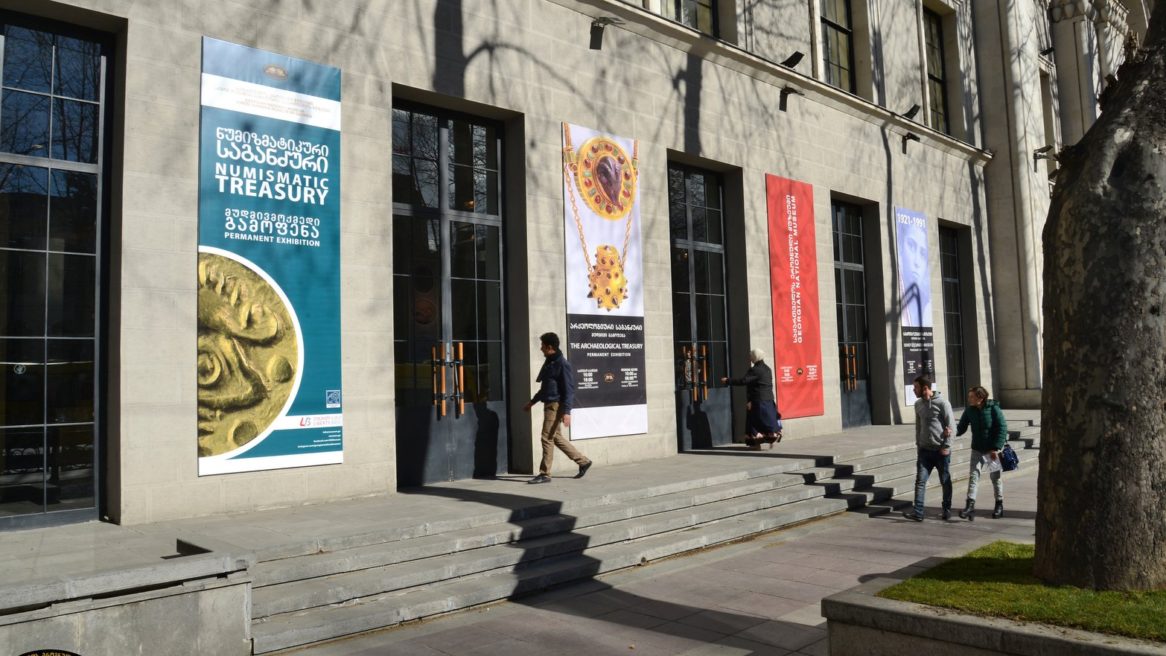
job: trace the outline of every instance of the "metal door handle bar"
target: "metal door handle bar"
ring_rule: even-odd
[[[464,416],[464,343],[458,341],[456,351],[456,359],[451,363],[454,367],[455,379],[455,386],[454,399],[456,403],[456,417]]]

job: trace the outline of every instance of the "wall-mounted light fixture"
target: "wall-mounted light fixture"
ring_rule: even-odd
[[[905,155],[907,151],[907,144],[909,141],[920,142],[920,136],[912,132],[906,132],[902,138],[902,151]]]
[[[1039,51],[1039,54],[1042,56],[1047,57],[1055,52],[1055,47],[1050,46],[1046,48]]]
[[[907,111],[901,114],[902,117],[908,119],[913,119],[917,115],[921,108],[919,104],[913,104]]]
[[[1058,154],[1052,151],[1054,147],[1053,145],[1047,145],[1033,150],[1034,172],[1039,171],[1039,161],[1043,159],[1052,161],[1056,163],[1059,162],[1059,158]]]
[[[797,66],[804,56],[804,54],[800,51],[794,51],[791,55],[784,60],[780,62],[780,65],[791,69]]]
[[[619,25],[623,22],[617,18],[609,17],[600,17],[594,19],[591,24],[590,33],[590,43],[589,48],[593,50],[601,50],[604,30],[607,25]]]
[[[779,109],[783,112],[787,110],[787,100],[790,95],[804,96],[803,92],[796,88],[791,86],[785,86],[780,89]]]

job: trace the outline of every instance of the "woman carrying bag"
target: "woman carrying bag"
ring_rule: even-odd
[[[975,386],[968,391],[967,404],[958,423],[957,436],[965,433],[970,425],[972,432],[970,471],[966,504],[965,508],[958,513],[960,517],[974,522],[975,501],[981,469],[986,467],[990,473],[996,503],[991,517],[998,518],[1004,515],[1000,454],[1006,443],[1008,434],[1006,421],[998,402],[989,398],[989,393],[983,386]]]

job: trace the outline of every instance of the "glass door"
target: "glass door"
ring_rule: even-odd
[[[502,219],[500,211],[500,129],[489,122],[429,109],[399,107],[394,109],[393,134],[394,245],[393,282],[395,329],[397,474],[400,487],[475,477],[490,477],[508,468],[503,337]]]
[[[732,443],[732,411],[730,390],[718,381],[727,374],[727,296],[725,280],[725,255],[722,200],[723,184],[718,174],[673,164],[669,164],[669,206],[672,260],[672,278],[678,441],[681,452]]]
[[[834,202],[832,206],[832,229],[834,260],[842,423],[843,428],[871,425],[871,408],[869,362],[869,350],[862,208],[848,203]]]

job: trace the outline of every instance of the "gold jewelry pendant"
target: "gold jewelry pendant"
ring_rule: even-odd
[[[619,255],[613,246],[605,244],[596,248],[596,263],[590,268],[589,273],[590,292],[587,296],[596,300],[598,308],[602,308],[610,311],[619,307],[622,302],[627,299],[627,285]]]
[[[576,184],[584,201],[595,214],[607,220],[618,220],[628,215],[634,203],[637,180],[637,162],[635,158],[630,158],[619,143],[607,136],[596,136],[585,142],[570,163],[576,177]]]

